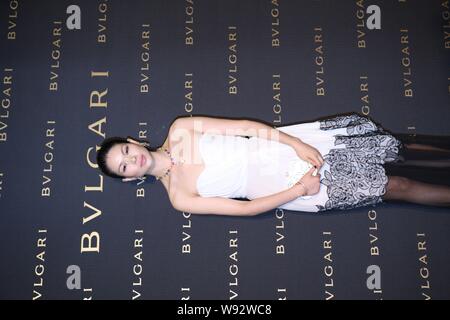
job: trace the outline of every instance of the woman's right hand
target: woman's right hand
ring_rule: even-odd
[[[317,169],[313,166],[294,186],[295,187],[299,189],[299,194],[300,192],[305,195],[313,195],[319,192],[320,186],[320,174],[318,173],[314,177],[312,174]],[[306,187],[306,194],[305,193],[304,187]],[[303,182],[304,186],[300,183],[298,182]]]

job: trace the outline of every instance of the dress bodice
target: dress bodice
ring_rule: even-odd
[[[197,181],[197,190],[200,196],[207,197],[217,196],[231,198],[245,198],[252,199],[286,190],[296,182],[311,168],[311,164],[299,158],[292,147],[276,141],[255,137],[248,138],[240,136],[213,134],[204,133],[199,139],[199,148],[205,167]]]
[[[207,197],[218,196],[232,198],[246,198],[246,189],[248,162],[248,155],[247,138],[239,136],[223,135],[204,133],[199,137],[199,149],[205,166],[197,181],[197,190],[200,196]]]

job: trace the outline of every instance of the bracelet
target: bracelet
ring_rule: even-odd
[[[301,184],[304,188],[305,190],[305,194],[301,196],[307,195],[308,191],[307,192],[307,187],[305,185],[302,181],[299,181],[295,184]]]

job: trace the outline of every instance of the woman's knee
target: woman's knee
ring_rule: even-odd
[[[386,190],[385,198],[396,198],[398,195],[403,193],[407,191],[411,188],[412,180],[408,178],[400,176],[388,176],[388,182]]]

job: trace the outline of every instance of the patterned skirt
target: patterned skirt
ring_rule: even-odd
[[[403,143],[370,119],[357,113],[346,115],[341,115],[319,120],[320,130],[333,132],[335,148],[331,148],[328,153],[322,155],[328,166],[321,174],[321,184],[326,186],[327,199],[325,203],[316,205],[319,211],[334,209],[347,209],[369,205],[373,206],[382,201],[381,197],[385,194],[388,180],[383,163],[400,161],[399,153],[404,147]]]

